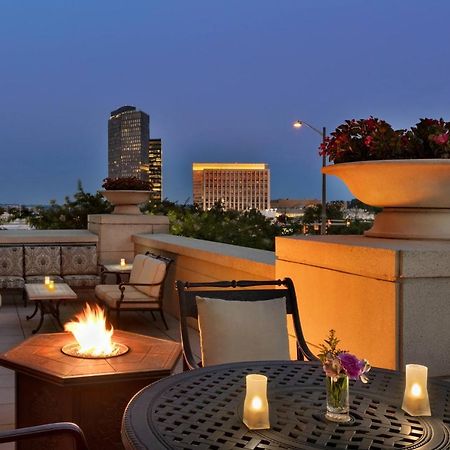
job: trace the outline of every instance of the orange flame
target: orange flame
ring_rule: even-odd
[[[91,308],[89,304],[86,304],[85,309],[79,314],[74,317],[78,320],[66,323],[64,326],[65,331],[70,331],[74,336],[80,346],[79,353],[88,356],[88,355],[97,357],[102,356],[107,356],[113,353],[113,344],[111,339],[113,334],[113,327],[111,326],[110,330],[106,329],[106,317],[103,309],[99,306],[95,305]]]

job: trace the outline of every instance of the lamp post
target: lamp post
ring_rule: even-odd
[[[321,235],[325,235],[326,233],[326,174],[322,172],[322,197],[321,204],[322,208],[321,215],[321,230],[320,228]],[[322,136],[322,143],[325,143],[326,135],[326,127],[322,127],[322,132],[318,129],[304,121],[298,120],[293,124],[293,128],[300,128],[304,125],[317,133]],[[326,167],[326,156],[324,153],[322,156],[322,168]]]

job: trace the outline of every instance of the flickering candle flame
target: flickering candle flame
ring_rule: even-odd
[[[55,285],[54,280],[49,280],[49,282],[47,286],[49,290],[53,290],[55,289]]]
[[[45,276],[44,279],[44,283],[47,287],[48,286],[50,282],[50,278],[49,276]]]
[[[249,429],[266,429],[270,428],[269,417],[269,409],[267,397],[267,377],[263,375],[255,374],[246,375],[246,395],[244,403],[243,421]]]
[[[402,409],[412,416],[431,416],[431,412],[430,407],[427,388],[427,374],[428,370],[426,366],[414,364],[408,364],[406,367],[406,381]]]
[[[120,266],[123,267],[127,264],[126,263],[125,258],[121,258],[120,262]]]

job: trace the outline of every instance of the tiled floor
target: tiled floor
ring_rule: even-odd
[[[32,335],[31,331],[36,327],[39,320],[39,314],[27,322],[26,316],[31,314],[34,308],[31,304],[25,307],[21,301],[10,300],[0,306],[0,352],[4,352],[18,344]],[[166,330],[160,318],[159,313],[155,314],[157,320],[153,320],[151,313],[130,312],[121,314],[121,329],[159,338],[179,341],[179,325],[178,320],[165,313],[170,330]],[[0,366],[0,430],[15,428],[14,379],[14,372],[10,370]],[[61,320],[63,324],[68,321],[83,308],[83,303],[67,303],[61,307]],[[57,331],[61,331],[53,317],[45,316],[44,323],[39,333],[49,333]],[[14,444],[0,444],[0,450],[14,450]],[[182,371],[181,360],[177,367],[177,371]],[[193,350],[198,356],[199,352],[198,346]],[[198,334],[192,330],[193,336]],[[192,340],[198,343],[198,338]]]

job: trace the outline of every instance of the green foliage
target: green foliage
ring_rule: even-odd
[[[163,213],[168,215],[170,223],[170,230],[171,234],[236,245],[267,250],[274,250],[275,236],[282,234],[282,227],[263,216],[258,210],[241,211],[225,210],[219,202],[211,210],[204,211],[196,205],[179,205],[165,201],[160,204],[150,204],[146,211],[150,213]]]
[[[50,200],[50,207],[40,206],[37,209],[37,214],[30,216],[27,220],[32,227],[38,229],[87,229],[87,216],[90,214],[97,214],[108,213],[112,211],[112,206],[103,197],[99,192],[93,195],[84,191],[80,180],[78,183],[78,189],[74,196],[73,201],[67,196],[63,205],[58,205],[55,200]]]

